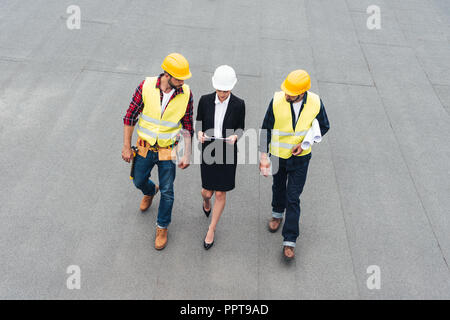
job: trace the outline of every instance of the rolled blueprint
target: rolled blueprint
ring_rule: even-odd
[[[302,149],[305,150],[311,147],[311,146],[314,142],[317,143],[321,142],[322,138],[319,124],[317,120],[318,119],[314,119],[311,127],[308,131],[301,145]]]

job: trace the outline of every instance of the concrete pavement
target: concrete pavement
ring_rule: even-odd
[[[0,3],[0,180],[0,298],[10,299],[450,299],[450,164],[450,45],[450,6],[447,0],[406,0],[192,1],[186,0],[164,1],[125,0],[105,1],[40,0],[29,2],[5,0]],[[200,96],[213,91],[210,78],[218,64],[229,64],[237,70],[239,80],[233,93],[246,100],[246,128],[260,128],[269,100],[289,71],[303,67],[312,75],[312,91],[321,94],[332,128],[314,151],[305,188],[301,198],[302,210],[296,260],[288,265],[281,258],[282,233],[270,234],[265,227],[270,216],[271,179],[259,176],[257,164],[239,165],[236,189],[229,194],[213,248],[206,252],[202,246],[208,223],[201,210],[199,164],[177,172],[175,201],[167,248],[160,252],[152,248],[159,196],[147,214],[139,213],[140,194],[128,179],[129,166],[121,160],[123,117],[134,91],[145,76],[158,75],[163,57],[174,50],[188,57],[194,77],[188,81],[194,94],[195,110]],[[72,264],[81,267],[81,290],[68,290],[66,268]],[[380,266],[382,288],[373,291],[367,288],[368,266]],[[369,30],[366,25],[370,4],[381,8],[381,30]],[[81,29],[69,30],[66,24],[70,4],[81,8]]]

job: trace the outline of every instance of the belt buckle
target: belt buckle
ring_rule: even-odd
[[[165,147],[160,147],[157,143],[153,146],[149,145],[149,149],[153,151],[158,152],[159,149],[173,149],[173,145]]]
[[[157,152],[158,150],[157,144],[154,145],[156,146],[153,146],[149,144],[148,145],[148,149],[154,152]]]

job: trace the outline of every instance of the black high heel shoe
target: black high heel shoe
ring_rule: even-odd
[[[214,239],[212,243],[206,243],[206,240],[205,242],[206,238],[207,234],[206,233],[205,238],[203,245],[204,243],[204,247],[207,251],[208,250],[213,246],[214,242]]]
[[[204,242],[204,247],[207,251],[208,250],[213,246],[214,242],[213,240],[213,242],[208,244],[208,242],[207,244],[205,240]]]
[[[206,211],[203,204],[202,203],[202,207],[204,214],[207,216],[205,217],[209,217],[212,209],[211,210],[211,207],[209,211]]]

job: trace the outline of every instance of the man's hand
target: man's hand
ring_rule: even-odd
[[[133,152],[131,148],[132,147],[128,147],[124,146],[122,150],[122,159],[127,162],[129,163],[133,158]]]
[[[232,135],[230,136],[226,139],[226,141],[227,143],[232,145],[235,144],[238,138],[238,136],[236,135]]]
[[[185,154],[183,157],[182,156],[178,165],[178,167],[182,169],[187,169],[185,168],[189,167],[190,163],[190,156]]]
[[[301,147],[301,143],[296,145],[291,149],[293,150],[291,150],[293,155],[296,156],[300,154],[303,150]]]
[[[267,154],[263,153],[264,154],[261,154],[260,160],[259,169],[262,175],[264,175],[266,178],[270,173],[270,162],[268,158],[267,159]]]

